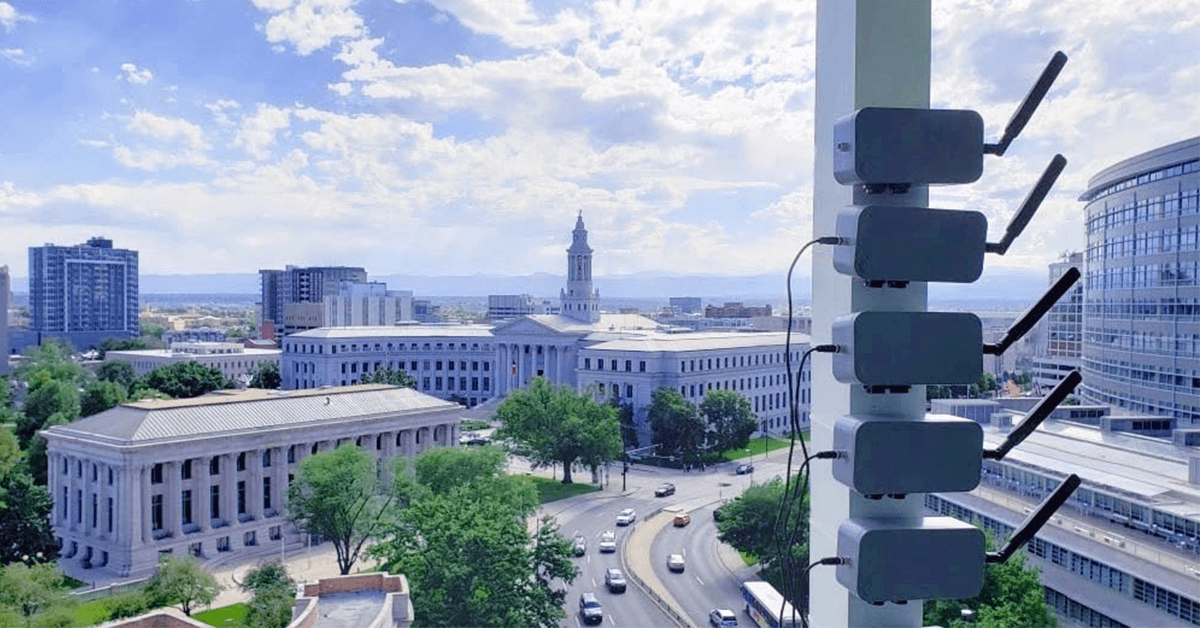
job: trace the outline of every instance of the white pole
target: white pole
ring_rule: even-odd
[[[931,46],[931,0],[817,0],[813,237],[834,235],[837,213],[846,206],[863,202],[862,192],[838,184],[833,177],[833,121],[864,106],[928,108]],[[925,311],[927,304],[926,285],[914,282],[905,290],[870,290],[833,270],[831,247],[815,246],[812,261],[812,345],[830,343],[832,320],[857,310]],[[861,388],[838,383],[832,374],[829,355],[814,354],[812,366],[811,450],[832,450],[833,422],[842,415],[870,410],[914,418],[923,415],[925,386],[915,386],[906,394],[868,395]],[[852,517],[886,517],[921,516],[923,496],[869,501],[832,479],[829,465],[812,465],[810,555],[813,560],[836,556],[838,525]],[[832,567],[816,567],[811,573],[809,592],[811,624],[815,628],[838,628],[852,626],[921,626],[922,603],[872,605],[863,602],[836,582]],[[927,205],[927,189],[915,186],[907,197],[888,199],[891,204]]]

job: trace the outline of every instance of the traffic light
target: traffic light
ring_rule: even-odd
[[[833,320],[831,338],[838,351],[832,357],[833,376],[840,382],[857,386],[879,402],[867,404],[872,410],[841,417],[834,424],[832,474],[835,479],[869,500],[900,498],[916,493],[968,491],[978,486],[983,459],[999,459],[1028,436],[1081,381],[1078,372],[1072,373],[1036,406],[1003,445],[994,450],[983,449],[983,429],[973,421],[951,416],[927,414],[920,418],[889,412],[887,398],[922,385],[970,385],[983,373],[983,355],[999,355],[1020,338],[1079,280],[1079,270],[1071,269],[994,343],[985,343],[980,318],[968,312],[889,311],[889,296],[910,289],[913,282],[971,283],[979,278],[986,253],[1003,255],[1025,227],[1067,163],[1057,154],[1021,205],[999,242],[987,243],[987,220],[981,212],[909,206],[912,186],[974,183],[982,174],[985,154],[1002,155],[1029,119],[1067,60],[1062,52],[1056,53],[995,144],[984,143],[982,118],[974,111],[866,107],[836,121],[834,128],[834,173],[840,184],[860,186],[862,203],[838,213],[834,267],[839,273],[855,277],[878,295],[866,300],[872,307]],[[876,604],[938,598],[970,598],[980,593],[985,563],[1002,561],[1036,532],[1079,484],[1072,474],[1029,518],[1002,551],[987,554],[982,530],[948,517],[857,517],[842,521],[837,534],[837,581],[865,602]]]

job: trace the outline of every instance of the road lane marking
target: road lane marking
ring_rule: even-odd
[[[705,584],[703,580],[698,576],[695,576],[696,579],[700,585],[704,585]]]
[[[615,626],[615,620],[611,614],[609,615],[608,616],[608,620],[609,619],[613,626]]]
[[[596,581],[593,577],[591,580],[594,589],[595,587],[596,589]]]

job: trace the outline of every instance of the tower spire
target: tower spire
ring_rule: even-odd
[[[571,245],[567,250],[567,288],[561,292],[560,297],[563,315],[587,323],[596,323],[599,319],[599,294],[592,287],[592,257],[593,249],[588,245],[586,229],[580,209],[572,235]]]

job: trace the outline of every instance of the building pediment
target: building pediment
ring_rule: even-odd
[[[525,316],[500,325],[493,329],[493,337],[502,341],[505,337],[524,336],[554,336],[577,337],[589,332],[591,327],[582,326],[578,323],[570,324],[557,320],[560,319],[569,320],[557,315],[539,315],[537,316]]]

